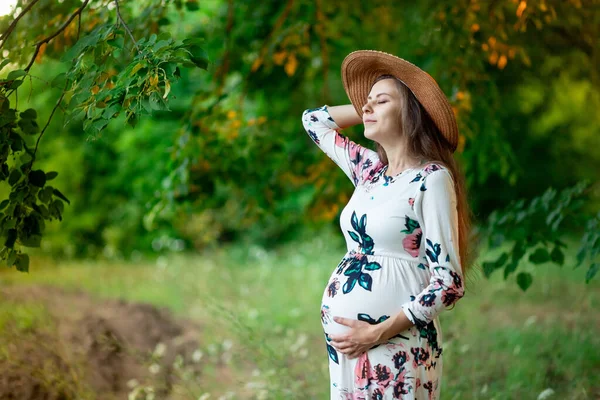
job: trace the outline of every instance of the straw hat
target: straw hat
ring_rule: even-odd
[[[455,152],[458,142],[458,127],[451,106],[446,97],[434,79],[427,73],[408,61],[384,52],[372,50],[359,50],[351,53],[345,58],[342,64],[342,76],[343,84],[347,94],[359,115],[363,115],[362,108],[365,103],[375,79],[381,75],[390,74],[400,79],[412,92],[427,112],[439,130]]]

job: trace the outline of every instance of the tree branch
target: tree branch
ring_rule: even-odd
[[[32,57],[28,65],[23,69],[28,72],[32,66],[42,45],[49,42],[63,31],[65,30],[68,25],[72,22],[74,18],[81,14],[84,8],[86,7],[90,0],[85,0],[82,4],[58,29],[55,33],[51,35],[36,43],[36,48]]]
[[[18,22],[39,0],[32,0],[22,11],[11,23],[7,29],[2,35],[0,39],[2,42],[0,45],[0,50],[4,45],[8,37],[12,32],[16,26]]]
[[[36,158],[36,155],[39,143],[42,137],[49,125],[52,119],[55,112],[60,105],[62,101],[66,92],[66,84],[62,92],[60,97],[52,110],[50,115],[36,142],[36,144],[32,155],[32,159],[29,166],[28,170],[31,171],[34,162]]]
[[[122,17],[119,6],[119,0],[114,0],[116,6],[117,16],[119,21],[123,26],[125,30],[129,35],[136,49],[140,52],[140,50],[132,33]]]

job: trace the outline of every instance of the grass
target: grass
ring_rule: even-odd
[[[319,317],[321,296],[329,275],[345,252],[339,238],[323,235],[270,252],[254,247],[228,247],[203,255],[176,255],[136,264],[105,262],[71,262],[54,265],[42,260],[33,260],[30,275],[5,270],[0,276],[1,284],[21,285],[42,283],[86,290],[101,297],[118,297],[167,307],[180,316],[202,321],[204,328],[200,353],[209,361],[200,381],[185,381],[185,390],[176,390],[181,399],[201,398],[204,393],[212,393],[211,399],[239,398],[328,399],[328,380],[327,359]],[[442,399],[535,399],[543,390],[552,389],[556,399],[592,399],[600,396],[600,360],[598,328],[600,324],[600,285],[597,279],[586,285],[584,268],[523,265],[519,267],[534,273],[534,283],[525,294],[518,288],[513,275],[505,282],[499,272],[488,279],[476,276],[467,294],[452,311],[442,314],[444,346],[444,371]],[[567,256],[566,265],[573,265],[573,257]],[[15,314],[14,319],[27,319]]]

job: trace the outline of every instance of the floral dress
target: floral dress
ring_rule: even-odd
[[[429,400],[439,398],[442,368],[442,339],[438,314],[463,296],[464,289],[458,250],[458,228],[455,191],[450,171],[440,164],[431,163],[390,176],[386,176],[387,165],[381,162],[376,152],[356,144],[340,133],[340,129],[325,107],[305,110],[302,116],[304,128],[313,141],[342,169],[355,186],[354,193],[340,215],[340,225],[347,244],[347,252],[333,271],[322,295],[321,316],[329,362],[331,399],[384,399]],[[329,335],[342,333],[350,329],[333,321],[333,315],[377,324],[402,311],[415,325],[388,340],[386,344],[376,345],[358,358],[350,359],[331,345]]]

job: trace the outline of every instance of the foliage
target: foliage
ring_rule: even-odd
[[[83,119],[83,129],[87,134],[97,135],[123,111],[126,115],[126,121],[134,127],[140,115],[148,114],[155,110],[168,110],[166,100],[170,91],[170,83],[180,76],[179,66],[207,68],[207,55],[200,46],[202,39],[190,38],[180,43],[173,40],[169,33],[153,34],[149,38],[135,39],[121,15],[118,1],[103,3],[104,7],[113,4],[117,14],[117,23],[100,24],[79,39],[62,57],[70,63],[67,71],[53,78],[51,86],[63,89],[43,129],[39,129],[36,110],[30,108],[19,113],[16,92],[28,76],[35,61],[39,61],[47,44],[69,27],[75,18],[79,18],[78,37],[83,12],[90,1],[85,0],[61,25],[55,33],[36,42],[36,48],[25,68],[11,70],[5,79],[0,80],[0,178],[11,186],[9,198],[0,204],[3,211],[0,215],[0,237],[6,237],[0,256],[9,267],[15,265],[18,270],[28,272],[29,256],[15,247],[15,243],[27,247],[39,247],[46,221],[63,218],[64,202],[70,201],[57,189],[45,183],[59,174],[33,168],[39,143],[58,107],[66,107],[72,119]],[[15,17],[4,31],[0,48],[6,45],[18,23],[32,12],[38,0],[32,0]],[[28,145],[24,135],[38,136],[34,147]],[[8,46],[8,55],[15,53],[17,43]],[[91,13],[96,19],[101,12],[96,8]],[[0,67],[10,65],[10,59],[4,59]],[[125,46],[125,38],[133,40],[130,47]],[[127,58],[134,50],[136,54],[130,62]],[[9,99],[14,94],[15,99],[13,109]],[[16,162],[9,166],[9,158]],[[122,71],[117,74],[116,69],[122,67]]]
[[[82,256],[89,247],[110,255],[177,247],[182,242],[197,249],[237,239],[271,247],[297,235],[300,227],[333,225],[352,188],[341,172],[314,147],[299,123],[302,110],[321,104],[348,103],[340,81],[339,65],[346,54],[358,48],[375,48],[407,58],[434,76],[450,99],[459,121],[461,136],[457,155],[467,174],[471,205],[482,224],[490,213],[520,199],[530,202],[548,187],[566,188],[586,179],[593,180],[600,161],[597,108],[600,103],[594,42],[600,22],[592,0],[425,1],[399,6],[383,0],[369,2],[277,0],[258,2],[225,0],[208,2],[145,0],[127,4],[127,25],[111,0],[93,2],[77,13],[85,3],[29,1],[33,5],[3,46],[9,49],[10,69],[28,72],[13,82],[34,78],[28,68],[35,59],[50,69],[56,66],[48,61],[61,59],[65,62],[52,87],[29,85],[36,94],[51,92],[60,102],[56,112],[69,111],[67,127],[49,126],[44,143],[49,152],[42,161],[61,173],[55,185],[72,201],[70,220],[53,227],[54,248],[72,246]],[[73,180],[63,181],[59,163],[69,154],[77,154],[81,169],[70,173]],[[370,147],[357,126],[344,132],[357,142]],[[538,229],[535,212],[518,221],[528,229]],[[34,107],[40,115],[52,112],[53,101]],[[489,232],[504,233],[508,226],[492,223]],[[17,51],[23,42],[33,44],[34,53]],[[210,70],[209,75],[189,68],[194,62]],[[598,204],[589,199],[586,208],[591,216]],[[581,234],[583,225],[560,225]],[[0,18],[0,31],[5,31],[12,21]],[[46,43],[44,32],[61,32]],[[59,148],[68,134],[69,150]],[[136,124],[140,116],[149,114],[146,123]],[[108,124],[116,118],[131,125]],[[216,62],[206,66],[207,53]],[[81,131],[94,141],[85,143]],[[172,38],[184,36],[190,39],[179,42]],[[26,23],[32,30],[18,29]],[[36,168],[44,170],[41,158]]]
[[[501,253],[496,260],[483,262],[483,272],[488,278],[496,269],[504,269],[504,279],[517,270],[519,265],[528,253],[528,262],[537,265],[550,262],[563,267],[565,260],[564,249],[568,246],[562,240],[568,232],[579,226],[587,226],[577,257],[578,262],[575,267],[580,266],[587,257],[590,262],[586,278],[587,283],[595,276],[600,264],[600,235],[598,227],[600,222],[600,213],[595,216],[585,212],[585,196],[591,192],[592,188],[588,182],[583,182],[560,191],[550,188],[541,196],[535,198],[528,202],[520,200],[508,206],[506,210],[493,212],[490,216],[487,227],[490,248],[494,248],[512,243],[512,248]],[[530,272],[519,272],[516,277],[518,285],[525,291],[531,285],[533,278]]]

